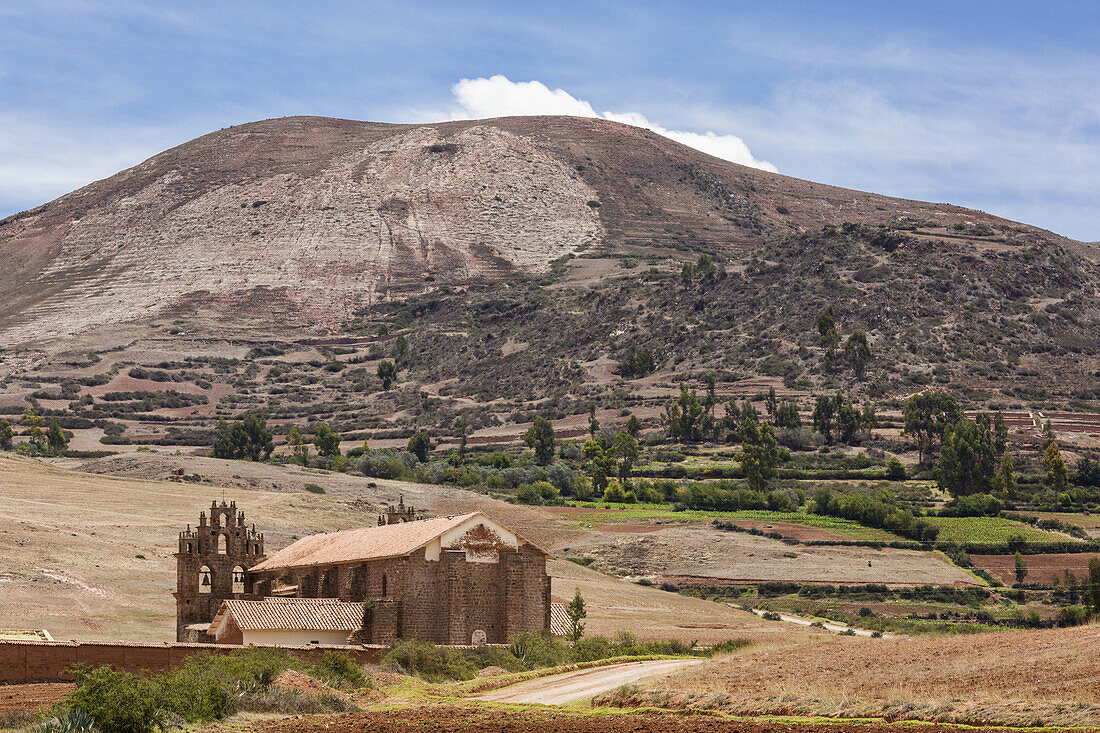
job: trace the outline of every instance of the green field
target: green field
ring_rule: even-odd
[[[1042,542],[1073,541],[1069,536],[1037,529],[1029,525],[998,517],[932,517],[927,520],[941,528],[937,541],[943,542],[1003,544],[1015,536],[1021,536],[1028,542]]]
[[[570,515],[585,526],[599,526],[611,523],[643,522],[649,520],[678,520],[686,522],[704,522],[713,519],[734,520],[738,519],[763,522],[794,524],[826,530],[848,539],[863,541],[890,542],[903,539],[886,531],[862,526],[852,520],[797,512],[782,512],[762,510],[718,511],[697,510],[675,511],[666,504],[614,504],[586,502],[570,502]],[[554,512],[554,507],[545,507],[549,511]]]

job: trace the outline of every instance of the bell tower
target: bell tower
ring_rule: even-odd
[[[235,501],[228,504],[223,500],[220,505],[214,500],[209,510],[200,512],[199,523],[194,529],[189,525],[179,535],[177,557],[177,587],[174,593],[177,605],[176,641],[212,641],[205,633],[205,626],[211,622],[224,599],[252,598],[246,571],[264,559],[264,536],[246,523],[244,511],[237,511]]]

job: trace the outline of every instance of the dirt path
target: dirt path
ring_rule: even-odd
[[[521,683],[480,695],[474,699],[489,701],[516,703],[534,703],[550,705],[561,705],[589,698],[624,685],[670,673],[703,661],[698,659],[676,659],[632,662],[576,671]]]
[[[872,637],[874,632],[868,630],[851,627],[828,622],[822,622],[823,628],[827,630],[841,633],[851,630],[856,636]],[[793,623],[805,626],[812,626],[814,622],[804,618],[781,613],[779,615],[781,621]],[[765,615],[766,611],[761,609],[752,609],[752,613],[762,617]],[[893,638],[893,635],[888,634],[884,634],[882,638]]]

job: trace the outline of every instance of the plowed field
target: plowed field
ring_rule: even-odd
[[[441,707],[434,706],[392,711],[347,714],[336,716],[315,716],[261,724],[260,729],[268,733],[418,733],[425,731],[441,731],[471,733],[646,733],[875,733],[898,730],[898,726],[885,724],[796,724],[772,722],[732,721],[701,715],[687,716],[668,714],[628,714],[598,715],[571,713],[550,709],[504,710],[497,708]],[[958,728],[930,725],[921,727],[921,733],[957,733]]]

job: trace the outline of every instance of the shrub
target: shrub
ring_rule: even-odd
[[[107,667],[94,669],[82,666],[73,670],[77,688],[64,703],[65,712],[79,707],[91,716],[97,728],[105,733],[152,733],[164,724],[166,712],[161,708],[157,686],[151,679],[113,670]]]
[[[261,713],[276,713],[285,715],[324,714],[340,713],[355,710],[355,706],[345,698],[331,694],[317,695],[304,695],[297,691],[275,688],[259,692],[247,692],[240,695],[238,702],[238,710]]]
[[[383,664],[408,674],[417,676],[429,682],[437,682],[473,679],[477,669],[468,656],[458,651],[417,640],[403,640],[394,644],[383,660]]]
[[[897,457],[891,457],[886,465],[886,477],[891,480],[904,480],[906,477],[906,470],[904,466]]]
[[[326,494],[325,489],[319,485],[314,483],[308,483],[303,487],[307,492],[315,494]]]

